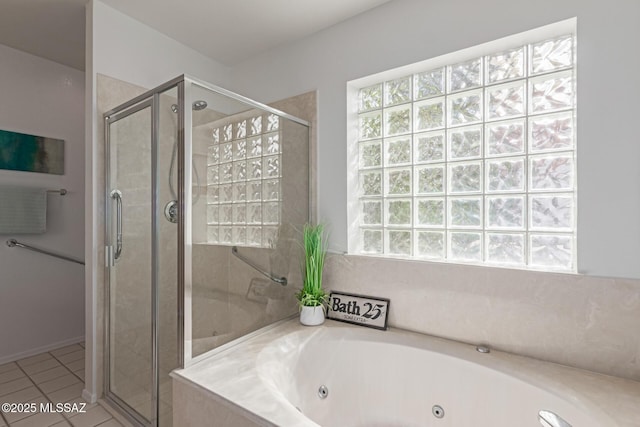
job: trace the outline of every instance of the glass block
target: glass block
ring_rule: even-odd
[[[387,253],[394,255],[411,255],[412,244],[411,235],[411,231],[391,230],[386,230],[387,238],[388,249]]]
[[[382,166],[382,141],[380,140],[371,141],[363,142],[359,144],[359,167],[362,168],[378,167]]]
[[[376,85],[370,86],[359,90],[359,111],[363,112],[382,108],[382,84],[378,84]]]
[[[573,80],[570,72],[562,72],[549,75],[541,76],[537,78],[531,79],[529,84],[530,90],[530,113],[536,113],[549,112],[571,108],[573,105]]]
[[[537,152],[559,150],[568,150],[573,148],[573,119],[571,113],[560,113],[551,115],[533,117],[529,119],[529,147],[531,152]]]
[[[247,144],[247,156],[248,158],[255,157],[260,157],[262,154],[262,138],[260,137],[256,137],[248,139]]]
[[[235,244],[242,245],[246,244],[246,227],[233,227],[232,229],[232,233],[233,243]]]
[[[207,242],[210,243],[219,243],[219,227],[216,225],[212,226],[208,226],[207,229]]]
[[[439,68],[414,75],[414,99],[418,100],[444,94],[445,68]]]
[[[574,256],[573,253],[573,240],[571,236],[567,235],[554,235],[530,234],[529,248],[530,264],[534,266],[540,266],[563,270],[572,270]]]
[[[572,195],[551,195],[537,196],[531,196],[529,205],[530,211],[530,226],[532,230],[569,231],[573,230],[573,225],[574,203]]]
[[[263,157],[263,173],[265,178],[272,178],[280,176],[280,156],[272,156],[270,157]]]
[[[482,261],[482,237],[481,233],[457,232],[449,232],[449,258],[458,260],[477,261]]]
[[[386,211],[384,216],[388,226],[410,226],[412,217],[412,203],[410,199],[385,199],[385,205]]]
[[[534,157],[530,158],[529,176],[530,190],[573,190],[573,163],[572,156],[564,156],[546,157]]]
[[[448,96],[448,119],[451,126],[477,123],[482,120],[482,91],[470,91],[453,96]]]
[[[262,117],[254,117],[249,120],[250,125],[249,130],[249,134],[252,135],[258,135],[262,133]]]
[[[479,58],[454,65],[448,67],[449,77],[449,90],[450,92],[461,90],[477,87],[482,84],[482,58]]]
[[[233,165],[233,180],[236,181],[242,181],[247,179],[247,162],[245,161],[241,161],[239,162],[234,162]]]
[[[246,201],[246,184],[244,183],[234,183],[233,186],[233,201],[236,202],[242,202]]]
[[[221,226],[219,229],[219,233],[220,243],[227,244],[232,244],[233,242],[233,238],[232,227],[230,226]]]
[[[247,201],[261,201],[262,197],[262,189],[263,183],[260,181],[247,182]]]
[[[250,160],[248,163],[249,168],[248,179],[260,179],[262,175],[262,160],[260,159],[253,159],[255,160]]]
[[[477,228],[482,226],[482,199],[475,197],[473,198],[448,198],[448,223],[450,227]]]
[[[246,224],[261,224],[262,220],[262,203],[248,203],[246,208],[247,212],[246,217]]]
[[[216,185],[211,185],[207,187],[207,203],[211,204],[212,203],[219,203],[219,187]]]
[[[422,257],[432,259],[444,259],[445,257],[444,253],[445,247],[444,240],[445,242],[444,232],[420,231],[415,232],[416,246],[415,255],[418,257]]]
[[[443,198],[421,198],[420,199],[416,199],[415,225],[421,227],[425,226],[443,228],[445,224],[445,203]]]
[[[487,103],[486,109],[487,115],[487,120],[504,119],[525,115],[525,81],[518,82],[495,86],[486,89],[487,93],[486,101]]]
[[[361,230],[362,248],[364,253],[382,253],[383,245],[382,230],[375,230],[363,229]]]
[[[499,264],[522,265],[524,264],[524,252],[525,244],[524,235],[520,234],[488,233],[486,234],[487,254],[487,261],[490,262]]]
[[[280,139],[278,133],[273,133],[265,136],[266,140],[265,149],[265,155],[271,155],[276,154],[280,152]]]
[[[411,195],[411,168],[405,168],[403,169],[385,169],[385,188],[388,195]]]
[[[246,140],[242,139],[244,140],[238,140],[233,143],[233,159],[236,160],[240,160],[245,158],[247,151],[247,147],[246,149],[247,144]]]
[[[482,188],[482,166],[480,162],[472,162],[474,163],[448,164],[449,192],[453,193],[476,192],[480,192]]]
[[[278,115],[274,114],[269,114],[267,117],[267,127],[266,132],[274,131],[278,130],[280,126],[280,119]]]
[[[524,120],[518,120],[514,121],[509,121],[492,123],[486,125],[486,155],[489,156],[524,154],[525,149],[524,124]]]
[[[458,128],[450,130],[448,134],[449,138],[449,160],[456,160],[476,158],[480,157],[482,154],[482,126],[472,126],[470,127]]]
[[[369,171],[360,173],[360,177],[359,182],[361,195],[366,196],[382,196],[382,173],[379,169],[375,171]]]
[[[223,142],[227,142],[232,140],[233,138],[233,124],[228,124],[223,126],[222,131],[222,138]]]
[[[263,213],[262,217],[263,223],[268,224],[278,224],[280,217],[280,203],[276,202],[264,202],[263,205]]]
[[[233,147],[232,143],[226,143],[220,145],[220,162],[222,163],[231,162],[233,159]]]
[[[524,47],[510,50],[487,56],[485,60],[486,62],[486,80],[487,84],[524,77]]]
[[[219,128],[215,128],[212,132],[212,139],[213,143],[218,144],[220,141],[220,130]]]
[[[208,147],[207,160],[207,164],[210,165],[214,165],[218,163],[219,163],[220,157],[219,150],[219,146],[217,145],[213,145]]]
[[[366,225],[382,225],[382,202],[378,200],[379,201],[361,201],[362,214],[361,218],[362,218],[361,224]]]
[[[263,190],[262,194],[263,200],[268,201],[276,201],[280,199],[280,184],[279,180],[264,180],[263,183]]]
[[[247,244],[251,246],[262,246],[262,228],[258,226],[247,226]]]
[[[219,222],[222,224],[231,224],[233,220],[233,205],[229,204],[223,204],[219,205]]]
[[[444,131],[439,131],[435,132],[431,132],[414,135],[414,145],[415,149],[414,158],[414,163],[439,162],[444,161]]]
[[[524,197],[518,196],[512,197],[487,197],[487,227],[494,229],[522,229],[525,223],[524,219],[525,207]]]
[[[229,203],[233,201],[233,188],[232,184],[225,184],[219,186],[219,190],[220,202],[223,203]]]
[[[385,107],[405,103],[411,101],[411,76],[399,79],[385,82],[384,93],[385,103]]]
[[[385,136],[391,136],[405,134],[411,132],[411,104],[390,108],[384,109],[384,132]]]
[[[416,181],[415,186],[415,194],[440,194],[444,192],[445,180],[445,168],[443,164],[442,166],[436,166],[414,167],[414,173]]]
[[[217,166],[209,166],[207,169],[207,184],[216,184],[220,182],[219,167]]]
[[[487,180],[487,187],[486,191],[491,192],[503,192],[524,191],[525,184],[524,165],[524,158],[510,159],[491,160],[486,162]]]
[[[276,226],[267,227],[269,226],[263,228],[263,247],[275,248],[278,240],[279,228]]]
[[[535,74],[553,71],[571,66],[573,61],[572,42],[573,36],[565,36],[560,38],[532,44],[530,48],[531,56],[531,73]]]
[[[359,115],[359,130],[360,140],[364,140],[378,138],[382,136],[382,113],[378,111],[369,113]]]
[[[220,183],[228,183],[232,181],[233,179],[233,163],[228,163],[220,165]]]
[[[207,224],[218,224],[219,222],[219,209],[218,205],[207,205]]]
[[[233,205],[232,219],[234,224],[246,224],[247,220],[246,213],[247,211],[246,204],[242,203],[238,203]]]
[[[390,166],[407,164],[411,164],[411,153],[412,149],[411,142],[411,136],[405,136],[407,137],[391,138],[385,139],[384,143],[385,147],[385,165]]]
[[[414,120],[415,131],[429,130],[441,128],[445,125],[444,121],[445,117],[444,114],[445,104],[444,99],[442,96],[441,98],[431,99],[424,101],[418,102],[414,104],[414,111],[415,115]]]
[[[245,138],[247,134],[246,129],[246,122],[247,121],[243,120],[235,124],[235,137],[236,139],[240,139]]]

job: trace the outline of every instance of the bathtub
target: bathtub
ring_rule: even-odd
[[[550,427],[539,419],[541,415],[549,419],[555,414],[574,427],[640,427],[640,383],[496,351],[481,353],[474,346],[395,329],[380,331],[329,321],[319,327],[303,327],[293,318],[247,339],[213,352],[205,359],[193,366],[173,372],[174,383],[181,391],[174,400],[174,425],[195,426],[206,420],[207,425],[231,425],[362,427],[420,426],[425,427]],[[194,406],[189,403],[198,399],[212,404]],[[215,418],[227,420],[220,424],[215,424]]]

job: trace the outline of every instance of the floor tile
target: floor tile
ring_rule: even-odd
[[[3,373],[17,369],[18,369],[18,365],[16,363],[12,362],[11,362],[1,365],[0,366],[0,373]]]
[[[85,348],[77,344],[73,344],[54,350],[50,351],[51,354],[56,357],[60,357],[60,356],[80,350],[84,350],[82,349]]]
[[[0,414],[0,427],[6,427],[6,422],[5,424],[4,420]]]
[[[26,366],[33,365],[33,364],[42,362],[54,358],[48,353],[40,353],[40,354],[25,358],[18,361],[17,360],[18,365],[19,365],[24,368]]]
[[[85,369],[80,369],[82,370],[75,371],[74,374],[80,378],[83,382],[85,379]]]
[[[57,423],[64,420],[61,414],[55,413],[39,413],[23,419],[11,424],[11,427],[47,427]]]
[[[81,397],[76,397],[78,398],[71,399],[66,402],[76,406],[80,409],[87,411],[92,408],[99,405],[97,404],[99,403],[92,403],[94,404],[89,403],[84,399]],[[68,417],[72,417],[74,415],[69,413]],[[80,405],[83,404],[85,405]]]
[[[58,366],[61,366],[59,362],[52,357],[46,360],[25,366],[20,365],[24,371],[29,375],[33,375],[33,374],[51,369]]]
[[[33,384],[28,378],[24,377],[25,378],[20,378],[0,385],[0,396],[4,396],[12,393],[29,387],[33,385]]]
[[[43,394],[33,385],[27,388],[1,397],[0,400],[3,403],[16,403],[27,402],[34,399],[39,397],[43,397]]]
[[[68,375],[71,372],[63,366],[59,366],[54,368],[31,375],[30,374],[30,378],[37,384],[49,381],[62,376]]]
[[[20,402],[18,403],[32,403],[36,405],[36,410],[32,411],[30,407],[28,411],[3,413],[6,420],[10,425],[20,420],[34,415],[40,411],[40,403],[45,403],[49,401],[43,396],[41,396],[32,400]]]
[[[46,394],[51,393],[69,386],[80,382],[76,376],[70,373],[66,375],[40,384],[37,386]]]
[[[98,405],[88,410],[87,412],[79,414],[68,419],[74,427],[92,427],[109,420],[112,419],[111,414],[105,410],[105,409]]]
[[[68,427],[72,425],[68,422],[69,421],[64,420],[60,422],[52,425],[51,427]]]
[[[3,384],[26,376],[21,369],[15,369],[14,370],[8,371],[4,373],[0,373],[0,384]]]
[[[65,365],[78,360],[84,360],[85,356],[85,352],[84,349],[80,349],[80,350],[65,354],[58,357],[57,358],[61,363]]]
[[[82,390],[84,386],[82,383],[77,383],[51,393],[47,393],[47,397],[54,403],[65,402],[78,397],[81,397]]]
[[[111,419],[98,425],[98,427],[123,427],[123,424],[122,424],[117,420],[114,418]]]
[[[85,348],[85,342],[81,342],[77,344],[79,345],[83,348]]]
[[[72,371],[77,371],[85,368],[85,362],[84,357],[83,359],[77,360],[69,363],[65,365],[66,367]]]

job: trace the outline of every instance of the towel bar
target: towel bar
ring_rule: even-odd
[[[79,260],[69,257],[62,255],[57,254],[44,250],[40,249],[21,243],[14,239],[8,239],[6,243],[8,247],[17,247],[27,249],[36,252],[44,254],[50,256],[68,261],[83,265],[85,265],[84,261]]]

